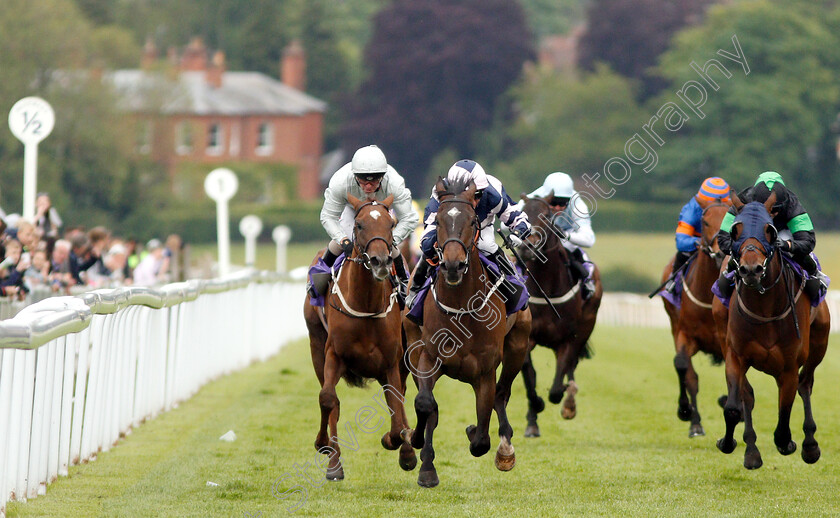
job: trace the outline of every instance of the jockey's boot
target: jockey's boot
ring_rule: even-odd
[[[430,263],[422,256],[415,269],[410,288],[409,287],[405,303],[408,310],[412,309],[416,300],[417,296],[426,282],[428,278],[430,270]]]
[[[692,252],[678,251],[675,256],[674,262],[672,268],[672,272],[671,277],[665,285],[664,290],[674,295],[676,288],[676,279],[674,273],[685,264],[688,259],[694,254],[690,253]]]
[[[590,277],[589,273],[584,264],[585,260],[581,249],[577,248],[569,254],[569,266],[575,280],[578,281],[582,281],[582,291],[581,293],[583,300],[587,300],[595,293],[595,287],[594,280]]]
[[[820,293],[823,288],[827,289],[828,279],[826,275],[818,269],[817,263],[810,254],[803,257],[799,262],[809,277],[804,286],[804,290],[812,302],[818,300]]]
[[[310,297],[315,298],[326,293],[331,277],[330,273],[317,273],[312,275],[312,279],[307,282],[306,290]],[[322,257],[322,259],[327,266],[332,267],[337,259],[337,255],[333,254],[327,247],[327,249]]]
[[[500,247],[495,253],[489,254],[489,258],[498,266],[503,278],[498,290],[500,294],[505,302],[506,314],[512,314],[521,296],[521,290],[506,279],[505,275],[516,275],[516,271],[504,252]]]
[[[735,270],[737,266],[736,262],[731,257],[727,264],[727,268],[721,272],[719,278],[716,282],[718,289],[725,300],[730,298],[735,287],[735,283],[734,279],[731,280],[726,276]]]
[[[398,299],[401,309],[405,307],[406,292],[408,280],[408,276],[402,254],[397,254],[397,256],[394,260],[394,265],[396,276],[396,286],[398,294]]]

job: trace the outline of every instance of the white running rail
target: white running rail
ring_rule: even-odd
[[[106,451],[135,426],[191,397],[208,381],[274,355],[287,342],[306,335],[305,323],[299,315],[304,296],[303,284],[283,282],[275,273],[247,271],[221,279],[170,284],[157,289],[138,287],[99,290],[74,297],[54,297],[24,308],[12,319],[0,321],[0,518],[4,518],[7,500],[23,501],[45,493],[47,485],[61,475],[67,475],[69,465],[95,460],[98,451]]]

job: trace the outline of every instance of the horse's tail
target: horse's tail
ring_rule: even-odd
[[[370,379],[359,375],[353,372],[349,369],[346,369],[343,378],[348,385],[354,387],[362,388],[366,387]]]

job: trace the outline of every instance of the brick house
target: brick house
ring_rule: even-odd
[[[165,65],[161,68],[153,44],[146,43],[141,69],[115,71],[109,74],[119,94],[123,109],[135,115],[137,122],[136,152],[166,165],[172,177],[180,164],[188,163],[206,164],[209,172],[215,165],[227,162],[243,162],[292,165],[296,170],[297,197],[305,200],[318,198],[322,194],[319,177],[323,143],[323,117],[328,104],[305,93],[305,54],[299,42],[293,42],[285,50],[280,65],[282,82],[259,72],[234,72],[225,70],[225,54],[218,50],[208,62],[208,52],[200,39],[194,38],[180,57],[174,49],[170,49]]]

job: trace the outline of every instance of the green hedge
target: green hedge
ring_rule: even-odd
[[[676,228],[682,204],[648,203],[638,203],[621,200],[599,200],[591,221],[595,232],[614,232],[621,231],[644,232],[673,232]]]

